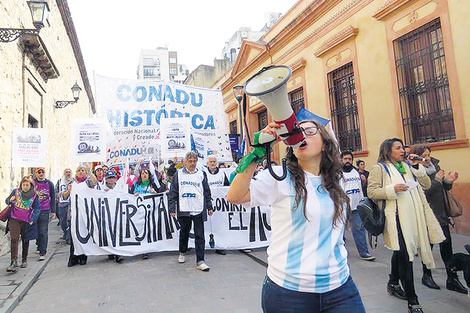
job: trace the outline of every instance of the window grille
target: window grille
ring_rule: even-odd
[[[394,41],[394,48],[401,112],[405,143],[412,144],[440,141],[456,139],[452,110],[442,33],[439,18],[429,23],[401,37]]]
[[[333,127],[339,143],[341,150],[361,151],[362,147],[360,133],[355,84],[355,80],[353,66],[351,62],[329,73],[328,78],[329,98]]]
[[[303,88],[300,88],[296,90],[290,93],[289,92],[289,97],[291,104],[293,110],[296,115],[303,106],[304,108],[304,101]]]
[[[265,108],[264,110],[258,113],[258,129],[261,130],[267,126],[268,124],[268,120],[267,111]]]
[[[230,134],[238,134],[237,131],[237,122],[236,120],[231,122],[230,122],[229,126],[230,130]]]

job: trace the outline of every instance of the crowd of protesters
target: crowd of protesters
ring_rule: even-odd
[[[233,203],[249,202],[253,205],[271,205],[273,241],[267,253],[275,251],[275,257],[268,257],[268,272],[263,288],[262,300],[264,312],[277,311],[284,307],[287,313],[291,305],[298,306],[302,303],[319,303],[315,295],[340,291],[352,293],[350,300],[341,302],[346,311],[350,309],[360,312],[364,310],[359,294],[350,276],[345,250],[344,231],[349,224],[360,259],[368,261],[376,260],[368,251],[366,233],[356,209],[359,201],[366,196],[378,203],[385,212],[384,245],[393,252],[388,282],[386,288],[389,294],[407,301],[409,313],[423,313],[415,290],[413,276],[413,259],[418,255],[423,263],[422,284],[433,289],[440,289],[439,284],[434,281],[431,270],[435,267],[432,251],[433,244],[439,244],[442,260],[446,263],[452,256],[451,220],[449,206],[448,192],[458,177],[458,173],[445,171],[431,155],[431,148],[426,145],[415,145],[407,150],[400,138],[387,139],[380,145],[378,161],[368,172],[364,160],[354,161],[354,153],[350,151],[339,152],[337,145],[319,124],[310,120],[302,123],[308,148],[288,149],[288,178],[282,182],[274,181],[267,170],[266,161],[253,164],[244,172],[228,178],[215,156],[209,156],[205,167],[198,165],[198,153],[189,152],[182,163],[171,159],[163,172],[159,172],[152,160],[147,163],[141,161],[130,167],[126,180],[129,193],[136,196],[166,192],[168,196],[169,212],[181,224],[178,263],[185,263],[190,229],[194,227],[197,270],[209,271],[210,267],[204,260],[204,223],[212,214],[211,187],[229,186],[234,181],[227,197]],[[33,175],[23,177],[18,187],[13,190],[5,202],[11,206],[6,231],[11,233],[11,262],[6,271],[13,273],[27,267],[29,240],[35,240],[40,262],[46,258],[48,243],[48,227],[50,220],[57,216],[65,243],[71,245],[68,267],[87,264],[87,255],[75,255],[73,240],[70,233],[71,223],[70,195],[73,184],[85,184],[90,188],[106,191],[113,189],[122,174],[118,168],[97,164],[91,169],[80,164],[74,176],[68,167],[55,185],[45,177],[45,168],[36,168]],[[314,256],[313,262],[318,262],[319,251],[331,265],[321,269],[331,277],[328,286],[323,287],[313,272],[300,268],[293,272],[282,267],[285,262],[297,262],[298,255],[290,259],[287,243],[292,236],[297,236],[298,228],[285,229],[284,221],[291,219],[303,229],[308,223],[315,223],[314,216],[323,219],[327,206],[330,229],[322,228],[335,243],[328,254],[321,245],[300,252]],[[446,266],[446,289],[467,294],[456,273]],[[120,263],[125,259],[118,255],[108,255],[109,259]],[[264,131],[272,133],[278,124],[270,123]],[[182,198],[181,193],[194,192],[198,197]],[[17,265],[20,240],[22,244],[21,264]],[[291,216],[298,205],[303,209]],[[332,272],[331,261],[335,264],[336,272]],[[286,205],[290,207],[291,213],[283,209]],[[224,256],[224,250],[215,250]],[[143,253],[142,258],[146,259],[150,256]]]

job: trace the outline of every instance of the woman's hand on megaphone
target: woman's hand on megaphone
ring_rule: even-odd
[[[261,133],[259,137],[259,143],[261,144],[265,143],[272,142],[275,140],[279,141],[282,140],[281,138],[276,131],[277,129],[281,128],[281,125],[274,122],[270,122],[265,128],[261,130]]]

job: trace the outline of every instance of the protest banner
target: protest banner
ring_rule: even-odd
[[[179,225],[176,220],[169,215],[166,194],[144,194],[137,196],[129,194],[123,190],[112,190],[106,191],[91,189],[84,183],[79,184],[73,183],[71,198],[71,210],[72,214],[71,227],[72,238],[74,242],[75,254],[100,255],[114,254],[128,256],[161,251],[178,251],[179,233]],[[261,207],[247,208],[241,205],[230,204],[226,199],[227,187],[213,188],[213,203],[214,213],[205,223],[205,229],[206,249],[210,249],[209,244],[210,233],[214,234],[215,242],[215,249],[240,249],[264,247],[269,245],[271,240],[270,216],[269,207]],[[194,248],[194,240],[190,239],[189,246]]]
[[[168,158],[181,157],[185,155],[185,153],[191,150],[190,133],[190,122],[189,118],[166,118],[160,120],[160,134],[161,157],[164,158]]]
[[[106,120],[102,119],[94,119],[90,118],[88,119],[76,119],[72,120],[71,135],[71,145],[70,147],[71,159],[78,162],[102,162],[106,161]]]
[[[143,158],[147,160],[150,156],[157,160],[160,156],[160,147],[157,137],[162,119],[187,117],[192,135],[201,136],[206,142],[206,148],[215,152],[220,160],[232,160],[230,152],[229,139],[226,129],[226,120],[221,91],[184,85],[171,82],[144,80],[128,80],[108,78],[96,75],[95,79],[96,87],[97,111],[99,117],[107,118],[112,129],[115,140],[108,144],[107,151],[108,164],[123,164],[127,155],[131,163]]]
[[[12,167],[46,167],[46,135],[44,129],[34,128],[14,128],[12,138]]]

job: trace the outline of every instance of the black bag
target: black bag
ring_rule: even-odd
[[[364,227],[372,236],[377,236],[383,233],[385,222],[385,216],[384,211],[380,209],[376,203],[372,200],[366,197],[361,199],[357,207],[358,212]]]

